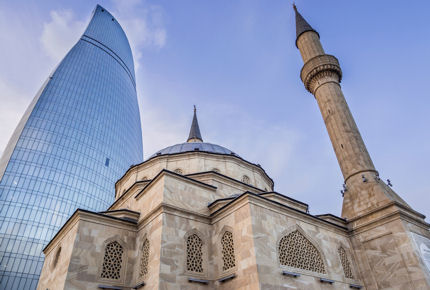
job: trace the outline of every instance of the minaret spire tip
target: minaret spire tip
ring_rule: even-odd
[[[293,8],[295,12],[296,28],[296,47],[297,45],[297,41],[302,34],[309,31],[315,32],[318,36],[319,38],[319,36],[318,32],[314,29],[312,27],[303,17],[298,11],[297,7],[296,6],[294,2],[293,4]]]

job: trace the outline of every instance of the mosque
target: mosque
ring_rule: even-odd
[[[132,167],[115,183],[116,194],[114,203],[102,213],[78,209],[44,249],[45,261],[37,289],[295,289],[430,289],[430,232],[424,216],[411,208],[391,187],[381,180],[367,150],[341,90],[342,72],[336,57],[325,53],[321,44],[318,32],[311,27],[294,7],[296,18],[296,45],[300,52],[304,63],[300,76],[306,89],[313,94],[318,104],[344,178],[343,207],[340,217],[331,214],[310,215],[307,204],[274,191],[274,182],[260,165],[249,162],[227,148],[203,141],[195,111],[187,141],[161,150],[142,163]]]

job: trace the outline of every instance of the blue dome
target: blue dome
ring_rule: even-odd
[[[240,157],[230,150],[226,148],[219,145],[209,143],[201,142],[189,142],[183,143],[167,147],[153,154],[150,158],[152,158],[156,156],[174,154],[186,152],[191,152],[198,151],[212,153],[230,155],[232,155]]]

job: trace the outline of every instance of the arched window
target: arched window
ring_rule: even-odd
[[[123,248],[116,240],[107,244],[105,250],[104,258],[102,267],[101,278],[112,279],[120,279],[120,275],[122,262],[123,258]]]
[[[349,260],[347,254],[345,250],[341,245],[338,249],[338,251],[339,257],[341,262],[345,277],[350,279],[354,279],[354,278]]]
[[[203,273],[203,242],[201,238],[196,234],[191,234],[193,235],[188,236],[186,243],[187,253],[187,271],[195,272],[199,273]]]
[[[183,175],[183,170],[180,168],[178,168],[174,170],[175,173]]]
[[[222,235],[221,241],[222,247],[223,272],[224,271],[226,271],[235,267],[236,266],[235,259],[234,246],[233,239],[233,235],[231,232],[227,231]]]
[[[142,251],[140,263],[140,277],[145,278],[148,272],[149,256],[150,244],[148,239],[145,239],[145,240],[142,247]]]
[[[320,273],[326,273],[324,263],[320,254],[316,247],[298,230],[296,230],[281,238],[278,249],[279,253],[279,260],[281,265]]]
[[[250,179],[247,175],[243,175],[242,178],[242,180],[241,180],[243,183],[250,184]]]

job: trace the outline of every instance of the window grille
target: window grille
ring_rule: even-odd
[[[123,257],[123,248],[117,241],[113,241],[106,245],[103,263],[102,267],[101,278],[112,279],[120,279],[120,274]]]
[[[301,233],[297,229],[282,238],[279,243],[279,259],[281,265],[310,271],[320,273],[326,273],[324,263],[320,254],[316,247]]]
[[[193,234],[187,237],[187,270],[192,272],[203,273],[203,242],[200,237],[197,236],[197,234]]]
[[[226,231],[223,235],[221,239],[222,249],[223,269],[223,271],[226,271],[236,266],[235,261],[234,245],[233,240],[233,235],[230,231]]]
[[[341,262],[345,277],[347,278],[354,279],[354,278],[349,260],[345,250],[342,246],[338,248],[339,259],[340,257]]]
[[[146,277],[146,276],[148,272],[149,258],[149,254],[150,244],[148,239],[145,239],[144,244],[143,242],[142,253],[140,263],[140,277]]]

